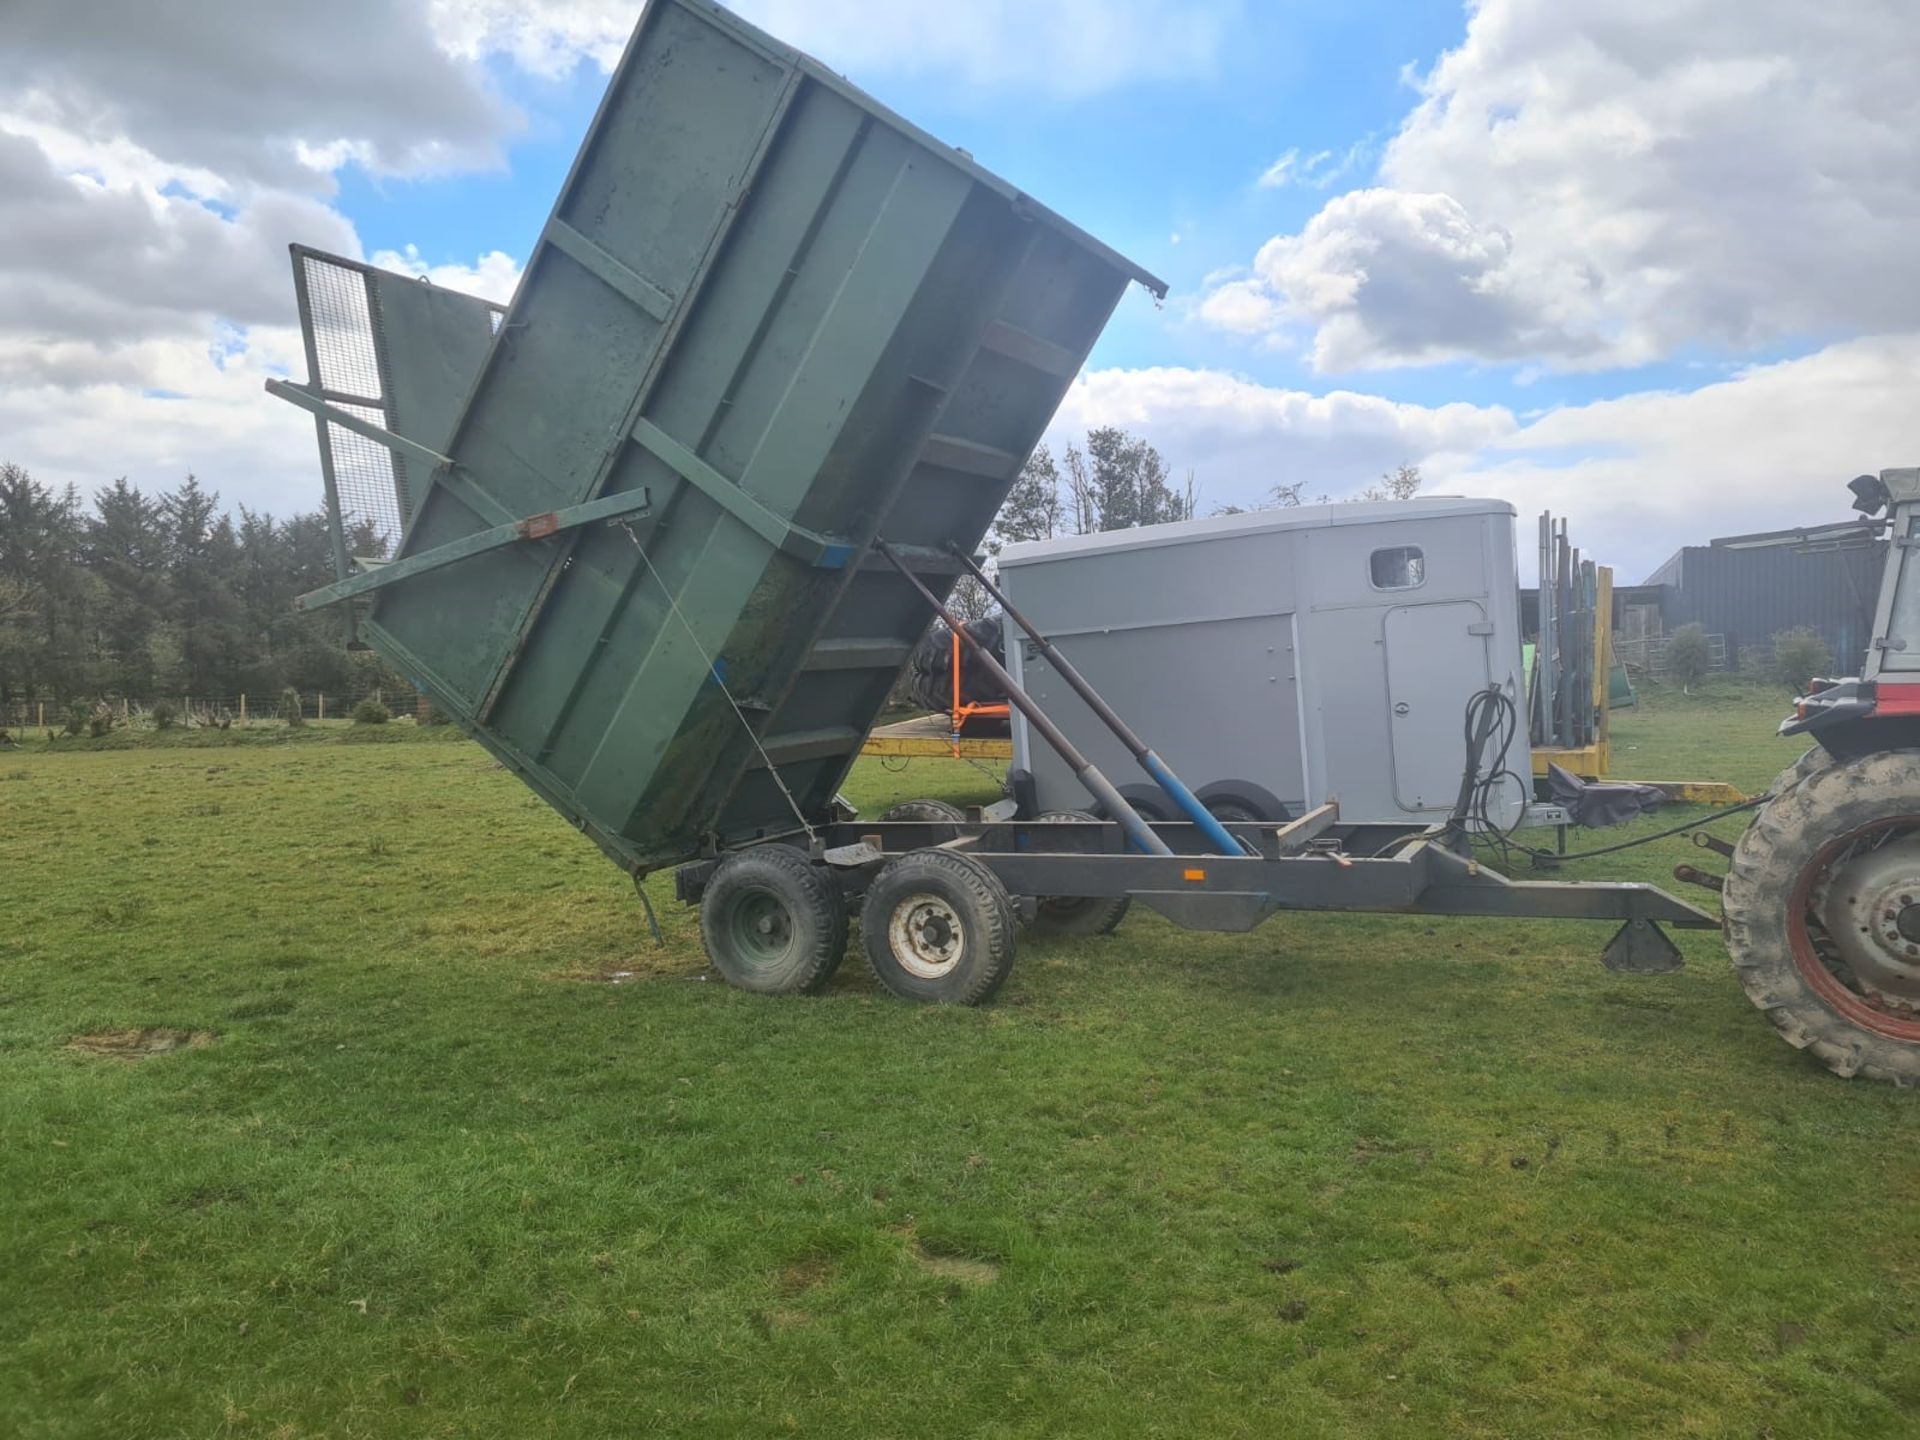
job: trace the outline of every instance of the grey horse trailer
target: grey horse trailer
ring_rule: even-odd
[[[1524,694],[1513,507],[1495,500],[1435,497],[1272,510],[1011,545],[998,558],[1006,594],[1223,819],[1280,821],[1337,798],[1342,818],[1353,823],[1429,822],[1446,816],[1456,802],[1466,755],[1462,717],[1471,698],[1496,684],[1518,703]],[[1008,668],[1096,764],[1116,775],[1129,769],[1123,748],[1032,645],[1009,634]],[[1015,794],[1033,814],[1085,807],[1085,793],[1071,771],[1017,713],[1013,720]],[[1520,817],[1530,763],[1525,734],[1487,764],[1512,776],[1490,792],[1489,817],[1505,827]],[[1176,819],[1158,788],[1144,781],[1121,791],[1151,818]]]

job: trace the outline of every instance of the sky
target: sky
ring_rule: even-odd
[[[1257,504],[1279,483],[1342,497],[1398,464],[1418,464],[1432,493],[1499,496],[1519,507],[1523,538],[1543,508],[1570,517],[1574,541],[1635,583],[1683,543],[1844,517],[1851,475],[1920,461],[1920,86],[1920,5],[1895,0],[1224,0],[743,0],[735,7],[1171,282],[1164,303],[1137,289],[1126,298],[1054,421],[1053,444],[1112,423],[1149,437],[1210,507]],[[638,0],[204,0],[182,7],[127,0],[3,0],[8,63],[0,73],[0,458],[87,493],[121,475],[154,490],[194,472],[227,502],[286,516],[320,503],[311,421],[261,390],[268,376],[303,377],[286,245],[294,240],[507,299],[639,11]]]

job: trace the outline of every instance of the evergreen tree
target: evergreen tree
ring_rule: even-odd
[[[169,611],[167,539],[158,506],[122,477],[94,496],[94,517],[86,523],[84,561],[100,587],[93,619],[103,664],[101,683],[105,689],[132,696],[147,696],[157,692],[159,679],[155,646],[156,632]]]
[[[9,616],[0,632],[0,701],[41,693],[60,703],[85,691],[94,679],[88,621],[89,578],[79,563],[82,528],[77,494],[70,488],[57,494],[16,464],[0,464],[0,578],[10,595]]]
[[[159,500],[167,546],[167,572],[171,595],[170,614],[179,656],[178,686],[188,694],[222,695],[238,693],[245,664],[244,611],[240,595],[240,548],[232,521],[218,512],[218,495],[204,490],[190,473],[182,485]]]

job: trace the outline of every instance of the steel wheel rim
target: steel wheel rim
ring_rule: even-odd
[[[748,964],[756,968],[771,965],[785,958],[792,948],[795,934],[794,916],[785,902],[775,892],[755,888],[738,895],[727,909],[726,932],[732,950]]]
[[[943,897],[926,892],[905,897],[895,906],[889,918],[888,937],[891,953],[904,970],[919,980],[938,980],[950,974],[963,960],[966,950],[966,933],[957,909]]]
[[[1906,1004],[1884,996],[1862,993],[1837,975],[1832,965],[1844,962],[1820,912],[1826,890],[1865,846],[1891,843],[1920,832],[1920,815],[1891,817],[1856,829],[1825,844],[1798,876],[1788,905],[1787,930],[1793,961],[1801,976],[1821,999],[1851,1024],[1877,1035],[1902,1042],[1920,1044],[1920,1004]],[[1913,897],[1920,901],[1920,886]]]

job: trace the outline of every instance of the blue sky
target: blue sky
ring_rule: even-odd
[[[1571,515],[1576,537],[1635,581],[1683,542],[1843,514],[1842,480],[1857,471],[1920,460],[1910,377],[1920,359],[1920,123],[1920,12],[1907,0],[1814,7],[1792,0],[1031,0],[739,0],[739,8],[1172,282],[1165,305],[1131,295],[1060,410],[1053,444],[1106,422],[1140,431],[1200,483],[1204,504],[1255,503],[1277,482],[1346,495],[1398,462],[1418,463],[1434,492],[1487,494]],[[8,38],[21,61],[0,82],[0,456],[86,490],[121,474],[158,487],[191,468],[228,499],[286,514],[317,501],[309,428],[259,389],[264,376],[300,369],[284,246],[295,239],[501,296],[511,289],[638,10],[637,0],[335,0],[325,9],[206,0],[180,11],[128,5],[105,27],[62,0],[13,0]]]

